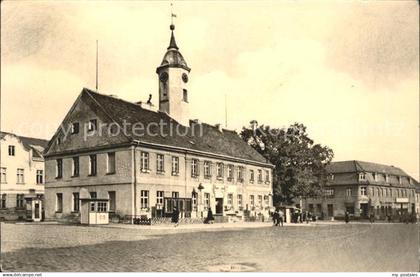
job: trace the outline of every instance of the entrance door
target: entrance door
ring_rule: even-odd
[[[360,205],[361,212],[360,216],[364,218],[368,218],[368,212],[369,208],[367,203],[363,203],[361,204]]]
[[[334,215],[333,210],[333,204],[328,204],[327,207],[328,216],[331,217],[335,216]]]
[[[216,209],[215,213],[218,214],[223,214],[223,198],[217,198],[215,199],[216,201]]]

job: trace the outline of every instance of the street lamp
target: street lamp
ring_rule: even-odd
[[[198,187],[198,189],[200,193],[200,199],[199,203],[200,209],[199,209],[201,213],[201,218],[203,218],[203,214],[202,207],[203,203],[202,202],[203,200],[202,191],[204,188],[202,184],[200,183]],[[193,192],[195,190],[194,188]]]

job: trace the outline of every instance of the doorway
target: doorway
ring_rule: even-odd
[[[215,198],[216,202],[216,208],[215,213],[218,214],[223,214],[223,198]]]
[[[367,203],[363,203],[361,204],[360,205],[360,216],[363,218],[368,218],[369,205]]]

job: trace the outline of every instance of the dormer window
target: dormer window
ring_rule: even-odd
[[[363,181],[366,180],[366,174],[364,173],[359,173],[359,181]]]
[[[389,180],[389,176],[387,173],[385,176],[385,180],[388,184]]]
[[[79,132],[79,124],[78,122],[74,122],[73,124],[72,122],[71,129],[71,134],[78,134]]]
[[[378,174],[376,173],[372,173],[372,174],[374,181],[378,181]]]
[[[93,131],[97,130],[97,119],[92,119],[89,121],[88,130],[89,131]]]
[[[411,178],[409,177],[407,177],[408,181],[411,186],[412,183]]]
[[[399,176],[398,177],[399,184],[402,184],[402,178],[403,177]]]

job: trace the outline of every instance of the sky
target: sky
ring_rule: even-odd
[[[177,43],[191,71],[189,81],[190,118],[213,124],[225,122],[225,105],[227,109],[227,128],[239,131],[252,120],[273,127],[285,127],[296,122],[306,124],[309,135],[318,143],[329,146],[335,153],[334,160],[362,160],[397,166],[419,180],[419,26],[418,2],[414,1],[309,1],[173,1]],[[24,135],[50,139],[83,88],[95,88],[96,39],[99,41],[99,92],[114,95],[129,101],[146,101],[150,92],[156,104],[158,99],[158,77],[155,71],[161,61],[169,43],[170,2],[132,1],[3,1],[1,5],[1,130]]]

